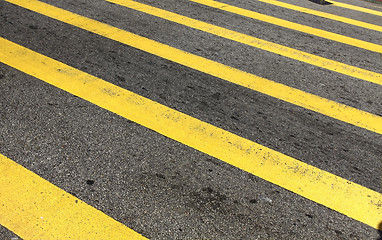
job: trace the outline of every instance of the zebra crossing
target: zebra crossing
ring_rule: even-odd
[[[379,229],[382,220],[381,193],[365,184],[339,176],[296,157],[292,153],[280,151],[204,120],[161,103],[79,69],[68,62],[60,61],[1,36],[0,60],[3,64],[42,81],[108,111],[200,153],[280,187],[285,190],[319,204],[374,229]],[[376,110],[362,108],[355,104],[351,106],[324,96],[319,92],[307,91],[267,77],[235,67],[223,62],[193,53],[101,21],[65,9],[50,3],[36,0],[8,0],[3,4],[9,4],[64,24],[96,35],[119,44],[121,48],[130,47],[148,54],[156,59],[161,59],[197,72],[208,78],[214,77],[214,81],[231,86],[230,94],[236,95],[243,91],[247,94],[261,94],[272,99],[282,106],[286,104],[292,108],[301,109],[303,115],[317,114],[327,122],[334,121],[360,136],[367,135],[366,148],[375,148],[370,160],[375,163],[372,176],[381,176],[378,160],[378,146],[381,146],[382,120],[380,113],[380,95],[368,96],[376,101]],[[24,239],[106,239],[161,238],[160,234],[146,233],[122,221],[118,221],[81,200],[50,183],[13,161],[4,153],[1,157],[2,176],[1,181],[3,186],[7,186],[1,193],[3,215],[0,224]],[[124,13],[127,9],[208,34],[212,39],[219,38],[270,54],[313,67],[319,71],[325,71],[350,80],[340,83],[346,85],[356,82],[377,92],[381,89],[382,78],[381,71],[372,67],[367,69],[269,41],[164,9],[141,2],[129,0],[106,0],[102,4],[110,3]],[[258,21],[332,41],[369,52],[370,56],[381,53],[381,44],[366,41],[289,21],[223,2],[208,0],[191,0],[187,2],[219,11]],[[341,16],[336,17],[304,8],[298,8],[284,2],[271,0],[262,2],[345,23],[348,19]],[[380,33],[381,26],[356,20],[346,24]],[[334,2],[333,6],[344,7],[357,11],[361,9]],[[204,188],[209,194],[214,191],[210,188]],[[337,133],[339,140],[343,134]],[[156,176],[165,176],[158,172]],[[231,239],[236,236],[224,236]],[[169,75],[176,73],[169,70]],[[379,179],[371,179],[374,183]]]

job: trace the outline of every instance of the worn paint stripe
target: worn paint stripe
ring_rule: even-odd
[[[146,238],[120,223],[105,214],[47,181],[1,154],[0,155],[0,224],[12,231],[24,239],[122,239],[146,239]]]
[[[190,1],[205,5],[214,8],[220,9],[220,10],[236,14],[247,17],[253,19],[266,22],[271,24],[298,31],[319,37],[353,46],[375,52],[382,53],[382,46],[380,45],[353,38],[334,33],[319,29],[296,23],[259,13],[227,4],[211,0],[188,0]]]
[[[382,16],[382,11],[379,11],[366,8],[357,6],[344,3],[336,1],[330,0],[328,0],[328,2],[334,4],[332,5],[336,6],[353,10],[362,12],[379,16]]]
[[[377,133],[382,134],[382,117],[342,104],[293,88],[287,86],[219,63],[160,43],[111,26],[70,12],[35,0],[7,0],[13,3],[47,16],[114,40],[174,62],[197,70],[239,85],[282,100],[345,122]]]
[[[105,0],[107,1],[161,18],[180,24],[209,33],[231,40],[264,50],[290,58],[333,71],[374,83],[382,85],[382,74],[373,72],[321,57],[284,46],[250,36],[210,24],[181,15],[130,0]]]
[[[333,20],[352,25],[376,31],[382,32],[382,26],[377,25],[364,22],[340,16],[333,14],[328,13],[307,8],[302,7],[286,3],[276,0],[258,0],[258,1],[266,3],[285,8],[305,13],[325,18]]]
[[[322,170],[246,139],[150,100],[125,89],[121,88],[110,83],[35,52],[0,37],[0,61],[27,74],[37,78],[110,111],[177,141],[241,169],[309,199],[371,226],[377,228],[382,216],[382,194]],[[19,199],[21,195],[17,195],[15,199]]]

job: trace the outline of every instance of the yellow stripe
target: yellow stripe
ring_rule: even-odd
[[[260,39],[237,32],[233,31],[210,24],[184,16],[153,7],[130,0],[105,0],[117,4],[161,18],[196,29],[203,31],[228,39],[277,54],[300,61],[333,71],[374,83],[382,85],[382,74],[373,72],[335,61],[304,52]]]
[[[382,117],[342,104],[296,89],[257,76],[189,53],[154,41],[105,24],[35,0],[7,0],[10,2],[53,18],[125,44],[141,50],[161,57],[222,79],[259,92],[328,116],[380,134],[382,134]]]
[[[360,11],[366,13],[375,15],[380,16],[382,16],[382,12],[370,9],[357,6],[343,3],[341,2],[330,0],[327,1],[331,3],[335,6],[336,6],[353,10]]]
[[[275,17],[269,16],[252,11],[240,8],[234,6],[219,2],[211,0],[189,0],[194,2],[225,11],[240,15],[257,20],[267,22],[275,25],[309,34],[323,38],[361,48],[371,51],[375,52],[382,53],[382,46],[377,44],[372,43],[349,37],[334,33],[300,24],[295,23]]]
[[[161,134],[241,169],[314,201],[324,205],[357,220],[376,228],[382,218],[382,194],[369,189],[314,167],[290,157],[211,125],[143,97],[47,57],[30,50],[4,39],[0,38],[0,61],[10,66],[42,80],[59,88],[148,128]],[[21,198],[18,194],[16,198]]]
[[[87,239],[91,240],[96,239],[146,239],[146,238],[82,201],[59,188],[1,154],[0,155],[0,224],[12,231],[24,239]]]
[[[263,2],[281,7],[301,12],[321,17],[341,22],[368,29],[382,32],[382,26],[380,26],[352,19],[336,15],[323,12],[306,8],[290,4],[275,0],[259,0],[257,1]]]

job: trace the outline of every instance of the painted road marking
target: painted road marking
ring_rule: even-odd
[[[375,52],[382,53],[382,46],[380,45],[353,38],[334,33],[319,29],[296,23],[270,16],[262,14],[252,11],[230,5],[223,3],[211,0],[188,0],[197,3],[207,6],[243,16],[257,20],[262,21],[293,30],[298,31],[312,35],[330,40],[335,41],[353,46]]]
[[[146,238],[108,216],[102,212],[89,205],[47,181],[1,154],[0,155],[0,219],[0,224],[7,228],[24,239],[90,239],[146,239]]]
[[[339,103],[275,82],[222,64],[154,41],[92,19],[87,18],[36,0],[6,0],[28,9],[83,29],[125,44],[135,48],[155,55],[174,62],[197,70],[230,82],[259,92],[316,112],[326,115],[333,118],[377,133],[382,135],[382,117]]]
[[[130,0],[105,0],[107,1],[142,12],[161,18],[180,24],[209,33],[231,40],[264,50],[290,58],[333,71],[374,83],[382,85],[382,74],[373,72],[335,61],[314,55],[281,45],[270,42],[237,32],[223,28],[184,16],[137,2]]]
[[[302,196],[371,226],[377,229],[382,217],[382,194],[312,166],[288,156],[251,141],[182,113],[81,71],[4,39],[0,37],[0,61],[14,68],[39,79],[112,112],[172,139],[250,173]],[[17,195],[16,199],[21,197],[23,195]]]
[[[344,3],[336,1],[330,0],[327,1],[331,3],[335,6],[336,6],[353,10],[362,12],[379,16],[382,16],[382,12],[362,7],[357,6]]]
[[[344,17],[333,14],[328,13],[311,9],[298,6],[286,3],[276,0],[258,0],[258,1],[270,4],[289,9],[309,14],[329,19],[360,27],[376,31],[382,32],[382,26],[377,25],[364,22]]]

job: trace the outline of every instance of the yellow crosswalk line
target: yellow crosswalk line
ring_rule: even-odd
[[[362,7],[357,6],[344,3],[332,0],[328,0],[328,2],[332,3],[335,7],[336,6],[353,10],[362,12],[379,16],[382,16],[382,11],[378,11]]]
[[[113,239],[117,240],[122,239],[146,239],[146,238],[82,201],[47,181],[1,154],[0,155],[0,224],[12,231],[23,239],[34,239],[38,240],[47,239],[79,239],[83,240],[106,239]]]
[[[377,228],[382,216],[382,194],[312,166],[288,156],[251,141],[167,107],[93,76],[35,52],[0,37],[0,62],[19,70],[110,111],[170,138],[266,180],[309,199],[371,226]],[[7,171],[8,168],[3,166],[2,171]]]
[[[125,44],[138,49],[155,55],[182,65],[186,66],[222,79],[227,81],[259,92],[325,115],[333,118],[377,133],[382,135],[382,117],[339,103],[266,79],[222,64],[160,43],[94,20],[70,12],[36,0],[6,0],[28,9],[94,33]]]
[[[276,0],[258,0],[258,1],[266,3],[285,8],[305,13],[325,18],[356,26],[376,31],[382,32],[382,26],[377,25],[364,22],[340,16],[333,14],[328,13],[307,8],[302,7],[286,3]]]
[[[223,28],[184,16],[157,8],[130,0],[105,0],[107,1],[161,18],[196,29],[203,31],[228,39],[277,54],[300,61],[326,69],[344,74],[350,76],[381,85],[382,85],[382,74],[373,72],[335,61],[301,51],[281,45],[270,42],[237,32]]]
[[[227,4],[211,0],[188,0],[207,6],[219,9],[223,11],[229,12],[257,20],[262,21],[286,28],[305,33],[319,37],[338,42],[353,46],[375,52],[382,53],[382,46],[380,45],[353,38],[334,33],[319,29],[296,23],[263,14],[237,7]]]

